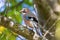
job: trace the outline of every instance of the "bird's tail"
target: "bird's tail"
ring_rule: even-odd
[[[39,23],[33,22],[34,28],[34,32],[36,32],[41,38],[43,36],[42,33],[41,29],[38,24]]]

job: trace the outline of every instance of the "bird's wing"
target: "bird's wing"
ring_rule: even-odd
[[[36,17],[32,12],[31,12],[30,12],[26,15],[33,17],[37,18]]]
[[[41,37],[42,37],[41,27],[40,29],[39,24],[38,26],[36,22],[33,22],[34,27],[34,31]]]
[[[28,15],[28,19],[33,21],[38,22],[37,18],[33,13],[29,13],[25,15],[27,17]]]

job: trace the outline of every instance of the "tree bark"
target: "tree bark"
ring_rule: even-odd
[[[35,5],[36,5],[37,10],[38,14],[37,12],[38,15],[39,23],[43,25],[43,27],[45,27],[48,31],[49,29],[53,24],[54,23],[55,23],[55,21],[59,18],[60,14],[60,1],[58,0],[36,0],[38,1],[34,0],[33,0]],[[54,29],[53,31],[57,30],[58,29]],[[51,37],[50,40],[52,40]],[[51,29],[50,31],[52,31]],[[55,25],[56,25],[57,24],[55,24]],[[56,28],[57,28],[57,27],[56,26]],[[52,29],[53,29],[53,28],[52,27]],[[47,37],[48,37],[48,36],[47,35]]]

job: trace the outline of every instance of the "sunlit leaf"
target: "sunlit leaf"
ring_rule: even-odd
[[[10,11],[7,15],[8,17],[12,17],[12,20],[18,23],[21,23],[22,21],[22,17],[20,13],[14,9],[15,10]]]
[[[12,34],[11,30],[7,29],[6,28],[2,34],[0,34],[0,40],[16,40],[16,38],[17,36],[13,34]]]
[[[5,27],[4,26],[0,26],[0,33],[1,35],[3,31],[4,33]]]
[[[24,0],[24,4],[25,3],[31,6],[33,5],[32,0]]]
[[[56,27],[55,36],[57,40],[60,40],[60,20],[58,20],[56,24]]]

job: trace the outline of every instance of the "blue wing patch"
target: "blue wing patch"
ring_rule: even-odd
[[[34,21],[38,23],[38,21],[35,17],[25,16],[26,20],[31,20],[32,17],[33,20],[31,21]]]
[[[30,20],[29,16],[25,16],[26,20]]]

